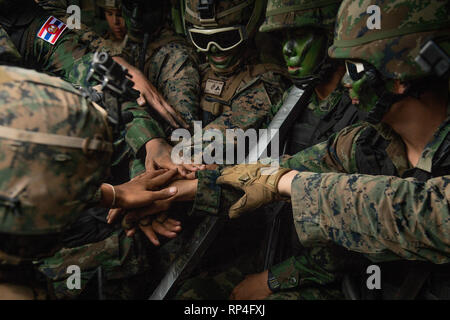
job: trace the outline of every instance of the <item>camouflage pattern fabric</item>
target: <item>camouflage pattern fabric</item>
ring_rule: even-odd
[[[99,293],[97,287],[93,287],[92,283],[98,284],[97,276],[100,268],[102,273],[102,290],[104,299],[143,299],[149,294],[148,289],[151,280],[153,255],[151,250],[154,250],[144,235],[139,233],[133,238],[126,237],[123,231],[117,231],[104,240],[74,248],[64,248],[52,257],[36,262],[36,268],[48,278],[51,284],[55,298],[60,299],[74,299],[82,297],[97,299]],[[70,275],[66,269],[71,265],[78,265],[81,269],[81,289],[68,290],[67,279]]]
[[[426,182],[419,182],[411,178],[403,179],[398,177],[358,175],[354,149],[355,143],[364,130],[365,126],[355,126],[342,132],[328,142],[308,149],[287,161],[284,165],[301,171],[320,172],[340,172],[346,174],[328,174],[300,173],[292,183],[292,201],[297,232],[301,241],[305,246],[326,241],[332,241],[353,251],[366,253],[369,258],[375,261],[403,259],[412,260],[423,260],[440,264],[449,262],[448,257],[449,239],[447,233],[448,200],[449,190],[448,177],[444,176],[431,179]],[[379,129],[390,143],[386,150],[400,177],[410,168],[403,143],[399,137],[381,124]],[[433,156],[446,139],[450,129],[448,117],[425,148],[416,167],[426,172],[433,172]],[[332,194],[339,189],[339,200]],[[399,226],[394,229],[388,226]],[[423,227],[416,228],[417,224]],[[320,223],[318,217],[320,211]],[[309,195],[307,200],[305,194]]]
[[[33,268],[31,260],[51,255],[62,246],[61,234],[94,200],[96,191],[109,173],[109,167],[112,151],[112,132],[106,120],[106,113],[100,108],[94,106],[69,84],[60,79],[30,70],[8,66],[0,66],[0,108],[2,133],[0,140],[1,149],[0,174],[0,239],[0,280],[3,290],[17,292],[14,286],[21,285],[31,293],[25,297],[31,299],[49,298],[48,293],[40,277]],[[96,150],[83,149],[87,139],[103,140]],[[13,136],[4,135],[12,130],[20,130],[27,131]],[[64,139],[72,139],[73,144],[79,137],[78,146],[70,144]],[[15,298],[26,298],[19,293]]]
[[[200,78],[198,68],[199,61],[195,50],[189,45],[185,39],[178,36],[175,33],[170,27],[165,26],[152,36],[149,46],[146,53],[144,68],[143,72],[152,83],[164,97],[169,104],[176,109],[187,123],[191,124],[193,120],[198,119],[199,109],[200,83]],[[139,66],[140,46],[131,47],[127,43],[124,58],[130,63],[135,66]]]
[[[27,30],[27,38],[32,36],[33,50],[24,52],[28,63],[43,69],[48,72],[53,72],[75,83],[79,83],[83,81],[92,60],[92,56],[86,42],[82,41],[77,33],[66,30],[56,44],[53,46],[35,37],[33,25],[40,26],[47,18],[41,18]],[[124,138],[116,141],[116,152],[114,164],[130,162],[146,142],[153,138],[165,137],[164,133],[156,121],[151,118],[146,110],[135,103],[130,103],[123,105],[123,111],[131,111],[134,116],[133,121],[127,124],[127,129],[123,134]],[[116,278],[107,281],[107,287],[113,285],[126,293],[129,297],[136,297],[130,294],[140,292],[127,286],[127,281],[142,284],[138,270],[130,277],[130,272],[126,265],[123,269],[123,276],[128,279],[124,282]],[[64,298],[77,296],[81,293],[68,290],[63,279],[58,283],[55,279],[55,288],[57,297]],[[130,255],[136,253],[139,259],[145,259],[145,255],[138,254],[134,250],[124,252],[120,251],[123,246],[118,241],[114,242],[114,236],[111,236],[110,242],[116,243],[114,259],[117,259],[118,252],[122,252],[125,256],[122,261],[135,261]],[[61,251],[56,256],[40,262],[55,268],[54,272],[58,272],[58,264],[53,261],[71,252]],[[82,264],[82,277],[87,280],[92,274],[89,263],[85,268]],[[111,262],[112,255],[104,257],[100,255],[97,261],[102,261],[106,264]],[[48,266],[45,270],[45,274],[53,277]],[[146,268],[144,263],[136,262],[135,264]],[[117,290],[110,289],[111,295],[115,292],[119,294]],[[79,261],[86,260],[82,256]],[[39,50],[46,51],[40,54]],[[132,246],[138,246],[133,242]],[[92,249],[87,248],[86,252]]]
[[[404,80],[420,78],[426,75],[420,67],[414,60],[421,48],[428,38],[444,36],[448,40],[450,17],[448,1],[445,0],[416,1],[381,0],[365,0],[361,1],[344,1],[338,13],[337,24],[333,46],[329,48],[329,54],[331,58],[361,59],[375,66],[384,77]],[[379,5],[381,12],[381,29],[367,29],[367,21],[370,16],[366,11],[370,5]]]
[[[215,21],[218,27],[222,27],[235,25],[243,22],[247,23],[249,20],[252,13],[253,3],[258,2],[253,0],[249,1],[237,0],[220,0],[215,2]],[[185,17],[186,21],[194,25],[202,26],[202,22],[198,14],[198,6],[201,2],[198,0],[186,0],[186,10]],[[243,9],[233,10],[235,8],[244,5]],[[207,24],[210,22],[203,22]]]
[[[270,111],[274,105],[278,105],[283,97],[283,93],[290,87],[291,82],[285,75],[280,72],[272,71],[268,71],[254,76],[254,78],[245,78],[240,82],[236,91],[232,97],[230,106],[225,106],[221,114],[217,116],[213,116],[211,121],[204,127],[204,130],[213,129],[218,129],[225,137],[226,129],[240,129],[245,130],[253,128],[258,129],[267,125],[270,121],[272,117]],[[249,72],[246,70],[259,63],[255,56],[250,56],[248,62],[240,67],[234,74],[226,76],[216,74],[217,78],[226,83],[232,82],[234,78],[241,78],[241,73]],[[205,78],[201,80],[204,82],[209,79]],[[203,73],[207,76],[207,70]]]
[[[81,23],[80,29],[72,30],[79,34],[81,41],[85,42],[89,44],[90,51],[94,52],[100,50],[108,52],[112,56],[120,55],[124,47],[124,43],[115,41],[108,36],[109,32],[108,27],[99,29],[100,19],[95,19],[95,23],[84,24],[86,23],[85,17],[90,16],[91,12],[88,10],[81,8],[82,12],[81,17],[85,23]],[[48,13],[56,17],[66,24],[70,16],[67,12],[67,6],[71,4],[65,4],[65,1],[57,0],[41,0],[37,4]]]
[[[281,30],[285,30],[291,28],[316,27],[322,28],[331,32],[333,30],[336,19],[336,13],[342,0],[327,0],[323,1],[311,0],[269,0],[267,5],[266,14],[266,19],[260,28],[260,32],[269,32]]]
[[[222,186],[220,187],[215,184],[216,179],[219,178],[222,167],[215,170],[210,170],[198,172],[198,184],[196,198],[194,203],[193,212],[197,211],[206,214],[226,214],[225,208],[229,208],[233,204],[240,198],[239,192],[227,186]],[[330,94],[325,100],[319,101],[315,93],[314,92],[310,103],[307,108],[309,113],[310,111],[313,116],[319,118],[334,109],[339,101],[343,92],[343,88],[339,88],[339,89]],[[267,119],[271,119],[281,107],[291,88],[290,88],[283,94],[283,98],[279,102],[272,105],[270,111],[270,116],[266,115]],[[308,123],[305,123],[306,130],[311,129]]]
[[[0,27],[0,62],[3,63],[7,62],[16,63],[20,63],[21,57],[20,53],[17,50],[14,45],[11,41],[8,34],[7,34],[5,30]]]
[[[366,264],[364,257],[374,262],[382,262],[398,260],[420,260],[440,264],[449,262],[449,244],[447,220],[448,212],[448,201],[450,193],[448,176],[431,179],[426,182],[419,182],[411,178],[403,179],[399,177],[358,175],[358,169],[355,157],[355,144],[362,132],[370,127],[366,123],[344,129],[326,142],[316,145],[297,154],[285,161],[282,166],[300,171],[292,183],[292,203],[294,215],[294,222],[300,242],[307,249],[301,254],[271,268],[272,273],[277,277],[285,290],[295,290],[294,296],[301,293],[303,286],[298,284],[305,280],[309,285],[334,285],[343,271]],[[403,143],[397,135],[385,125],[378,125],[376,129],[389,139],[388,154],[400,175],[410,169]],[[429,173],[433,170],[433,155],[442,145],[450,131],[449,118],[446,119],[423,152],[417,167]],[[219,209],[207,208],[203,210],[214,213],[227,212],[230,205],[237,201],[241,195],[232,190],[223,187],[210,202],[218,204]],[[352,255],[347,251],[341,252],[336,260],[332,258],[339,247],[328,247],[331,242],[356,253],[362,253],[364,256]],[[201,293],[187,293],[187,286],[177,293],[182,298],[186,293],[189,298],[197,298]],[[220,169],[215,175],[211,172],[203,176],[211,178],[220,174]],[[209,286],[222,286],[219,281]],[[219,279],[227,278],[225,273]],[[232,284],[226,285],[225,281],[225,287],[231,288]],[[205,192],[210,188],[200,189]],[[394,229],[388,226],[399,226]],[[398,195],[398,199],[391,196]]]
[[[344,299],[339,289],[339,280],[343,270],[357,266],[365,261],[353,256],[341,249],[322,247],[314,248],[304,248],[303,256],[294,257],[271,269],[272,273],[276,276],[281,285],[281,291],[270,295],[265,299],[272,300],[329,300]],[[251,270],[248,263],[243,263],[241,259],[233,262],[233,266],[227,270],[218,274],[204,273],[185,281],[175,295],[173,299],[188,300],[201,300],[205,299],[220,300],[228,299],[233,289],[243,280],[247,274],[258,272],[261,267],[255,267]],[[347,255],[348,259],[341,259]]]
[[[15,155],[3,154],[1,158],[3,165],[0,176],[2,189],[18,193],[12,196],[20,199],[22,215],[17,216],[3,206],[0,232],[16,233],[24,235],[35,235],[60,232],[71,222],[77,218],[77,214],[85,208],[108,173],[109,167],[102,164],[109,163],[112,152],[112,145],[100,152],[91,154],[92,158],[83,151],[81,147],[72,149],[63,145],[58,147],[22,141],[22,146],[17,147],[19,151],[27,152],[25,158],[20,158],[19,154]],[[91,105],[69,84],[59,79],[32,71],[14,67],[1,66],[0,71],[0,94],[1,118],[0,123],[3,127],[53,134],[60,136],[71,136],[83,138],[96,138],[107,142],[112,140],[112,135],[105,116]],[[10,150],[11,139],[2,138],[3,150]],[[43,185],[41,181],[53,181],[55,185]],[[37,181],[45,188],[35,190]],[[79,180],[84,180],[87,184],[80,185]],[[45,107],[45,112],[39,110]],[[26,186],[27,194],[23,192]],[[53,117],[46,116],[53,113]],[[19,166],[15,168],[16,161]]]
[[[106,32],[109,28],[107,23],[103,17],[100,17],[100,9],[98,5],[95,0],[37,0],[38,5],[42,7],[43,9],[56,16],[62,18],[68,15],[67,8],[72,5],[78,5],[81,10],[81,20],[82,24],[91,30],[96,34],[100,35]]]
[[[36,37],[37,31],[49,17],[46,15],[42,17],[35,19],[26,30],[23,37],[26,41],[26,44],[22,46],[26,49],[22,52],[22,57],[21,64],[28,67],[35,68],[40,71],[56,75],[73,84],[84,86],[88,85],[85,80],[93,57],[92,49],[96,49],[89,47],[90,41],[83,41],[81,34],[70,30],[65,30],[54,46],[41,39]],[[128,103],[123,107],[123,111],[129,111],[133,113],[134,117],[132,121],[127,125],[127,129],[125,135],[125,139],[127,146],[131,147],[132,155],[138,152],[146,142],[154,138],[165,137],[165,133],[160,127],[158,123],[151,117],[146,109],[137,105],[137,103]],[[4,32],[0,27],[0,34]]]

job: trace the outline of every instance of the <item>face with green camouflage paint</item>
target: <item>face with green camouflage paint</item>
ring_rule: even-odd
[[[233,71],[232,68],[237,65],[242,58],[243,54],[245,50],[245,44],[242,44],[237,47],[233,49],[228,51],[224,51],[220,50],[217,46],[211,45],[210,49],[207,54],[208,62],[214,69],[218,71],[229,72]]]
[[[326,33],[316,29],[308,28],[298,28],[289,31],[282,47],[284,58],[290,75],[294,78],[301,78],[313,75],[313,74],[319,63],[326,57],[326,47],[328,38]]]
[[[370,74],[366,72],[362,75],[360,79],[355,80],[351,78],[347,72],[341,81],[344,87],[348,88],[350,98],[352,99],[352,103],[362,110],[367,112],[371,110],[376,104],[380,97],[378,95],[373,82]],[[383,89],[388,91],[393,92],[394,84],[394,80],[390,79],[383,82]]]

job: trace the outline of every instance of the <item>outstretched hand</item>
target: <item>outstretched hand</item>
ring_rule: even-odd
[[[160,138],[155,138],[146,143],[146,152],[145,167],[147,171],[151,171],[163,168],[164,169],[176,169],[181,178],[186,179],[195,179],[195,173],[196,171],[205,169],[205,165],[201,165],[181,164],[178,165],[173,162],[171,155],[173,147],[167,143],[164,139]]]
[[[176,170],[159,169],[149,172],[145,172],[142,174],[123,184],[115,186],[111,190],[107,185],[103,184],[101,188],[102,190],[102,202],[103,206],[108,207],[114,201],[114,208],[130,209],[151,206],[155,201],[169,199],[177,193],[177,187],[170,187],[164,188],[173,178],[177,174]],[[109,200],[115,198],[115,201]]]
[[[147,209],[145,213],[139,209],[126,212],[122,209],[111,209],[107,218],[108,223],[113,223],[118,217],[122,217],[122,225],[128,237],[133,237],[138,227],[156,247],[160,245],[160,244],[157,234],[170,239],[176,237],[177,233],[181,231],[181,222],[174,219],[170,218],[164,213],[157,214],[155,218],[149,215],[151,211]],[[153,210],[154,212],[167,210],[168,206],[159,204],[156,201]]]
[[[153,244],[160,245],[155,233],[171,238],[176,237],[176,233],[182,230],[179,222],[169,218],[162,223],[162,220],[160,215],[155,219],[151,219],[150,216],[154,216],[155,214],[167,211],[174,201],[191,201],[195,199],[198,180],[176,180],[169,185],[169,188],[177,188],[177,194],[167,199],[154,201],[150,206],[131,210],[115,209],[111,209],[108,214],[107,221],[110,225],[122,217],[122,226],[126,231],[128,236],[132,236],[136,231],[138,227],[142,230]]]
[[[126,62],[123,58],[117,56],[112,58],[126,68],[131,76],[131,80],[135,83],[134,89],[140,91],[140,96],[137,100],[137,103],[141,106],[148,104],[156,110],[161,116],[164,119],[174,128],[178,128],[183,127],[187,129],[189,128],[188,124],[184,120],[174,108],[168,104],[164,98],[140,70]]]
[[[229,208],[229,218],[236,218],[246,212],[251,211],[265,205],[282,199],[278,191],[278,182],[282,176],[292,170],[284,168],[273,167],[259,163],[255,164],[243,164],[225,168],[216,183],[220,185],[229,185],[244,192],[244,195],[234,204]]]

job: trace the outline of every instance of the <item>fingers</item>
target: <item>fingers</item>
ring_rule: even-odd
[[[241,214],[246,211],[245,209],[245,205],[247,202],[247,195],[242,196],[237,202],[230,207],[229,212],[229,216],[232,220],[233,219],[240,217]]]
[[[164,200],[168,199],[172,197],[178,192],[178,188],[176,187],[168,187],[170,188],[166,188],[159,191],[150,191],[147,198],[143,201],[143,206],[149,205],[154,202],[158,200]]]
[[[133,210],[130,214],[137,220],[141,219],[147,216],[156,214],[162,212],[166,211],[170,208],[171,202],[170,200],[160,200],[153,202],[150,206]]]
[[[134,227],[133,229],[127,230],[125,232],[127,237],[133,237],[136,231],[136,230]]]
[[[206,165],[200,164],[202,165],[188,164],[183,164],[183,167],[187,170],[193,172],[206,169]]]
[[[151,177],[153,178],[148,180],[147,189],[151,190],[165,185],[169,183],[177,173],[178,171],[174,169],[170,169],[172,170],[167,170],[163,173],[156,176],[157,177]],[[156,170],[159,171],[161,170]]]
[[[170,238],[174,238],[177,236],[177,232],[181,231],[181,227],[180,225],[181,223],[173,219],[166,219],[163,223],[159,222],[158,218],[153,221],[152,226],[154,231],[159,234],[165,237]]]
[[[241,183],[238,181],[237,177],[233,176],[227,175],[222,174],[221,176],[217,178],[216,183],[220,185],[230,185],[235,188],[238,189],[242,189]]]
[[[108,224],[110,224],[114,222],[120,215],[121,217],[123,213],[123,209],[119,208],[115,208],[117,209],[110,209],[109,211],[106,219]]]
[[[160,176],[168,172],[169,170],[170,169],[162,168],[157,168],[155,163],[155,169],[147,171],[140,175],[139,176],[140,178],[147,179],[152,179],[151,181],[155,181],[153,179]]]
[[[168,111],[164,105],[164,104],[158,94],[150,94],[150,92],[144,92],[144,96],[149,105],[153,107],[161,116],[161,117],[165,120],[174,128],[180,128],[180,126],[174,118]]]
[[[158,170],[158,168],[156,164],[153,160],[154,159],[147,160],[146,158],[145,164],[145,168],[147,172],[153,172]]]
[[[163,105],[166,109],[177,122],[179,124],[185,128],[185,129],[189,129],[189,126],[185,121],[178,113],[175,109],[164,100],[162,101]]]
[[[135,101],[139,104],[138,105],[142,107],[143,106],[146,104],[146,100],[144,96],[141,94],[139,98]]]
[[[140,230],[143,232],[150,241],[150,242],[156,246],[159,246],[160,244],[158,238],[151,225],[145,226],[143,226],[139,225]]]
[[[191,172],[187,174],[185,178],[185,179],[190,180],[195,180],[196,178],[196,172]]]

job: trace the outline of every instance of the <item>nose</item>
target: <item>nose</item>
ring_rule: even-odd
[[[295,42],[292,40],[288,40],[284,46],[283,47],[283,54],[286,56],[290,57],[295,56]]]
[[[219,48],[215,45],[213,43],[210,47],[209,51],[214,54],[220,52]]]

